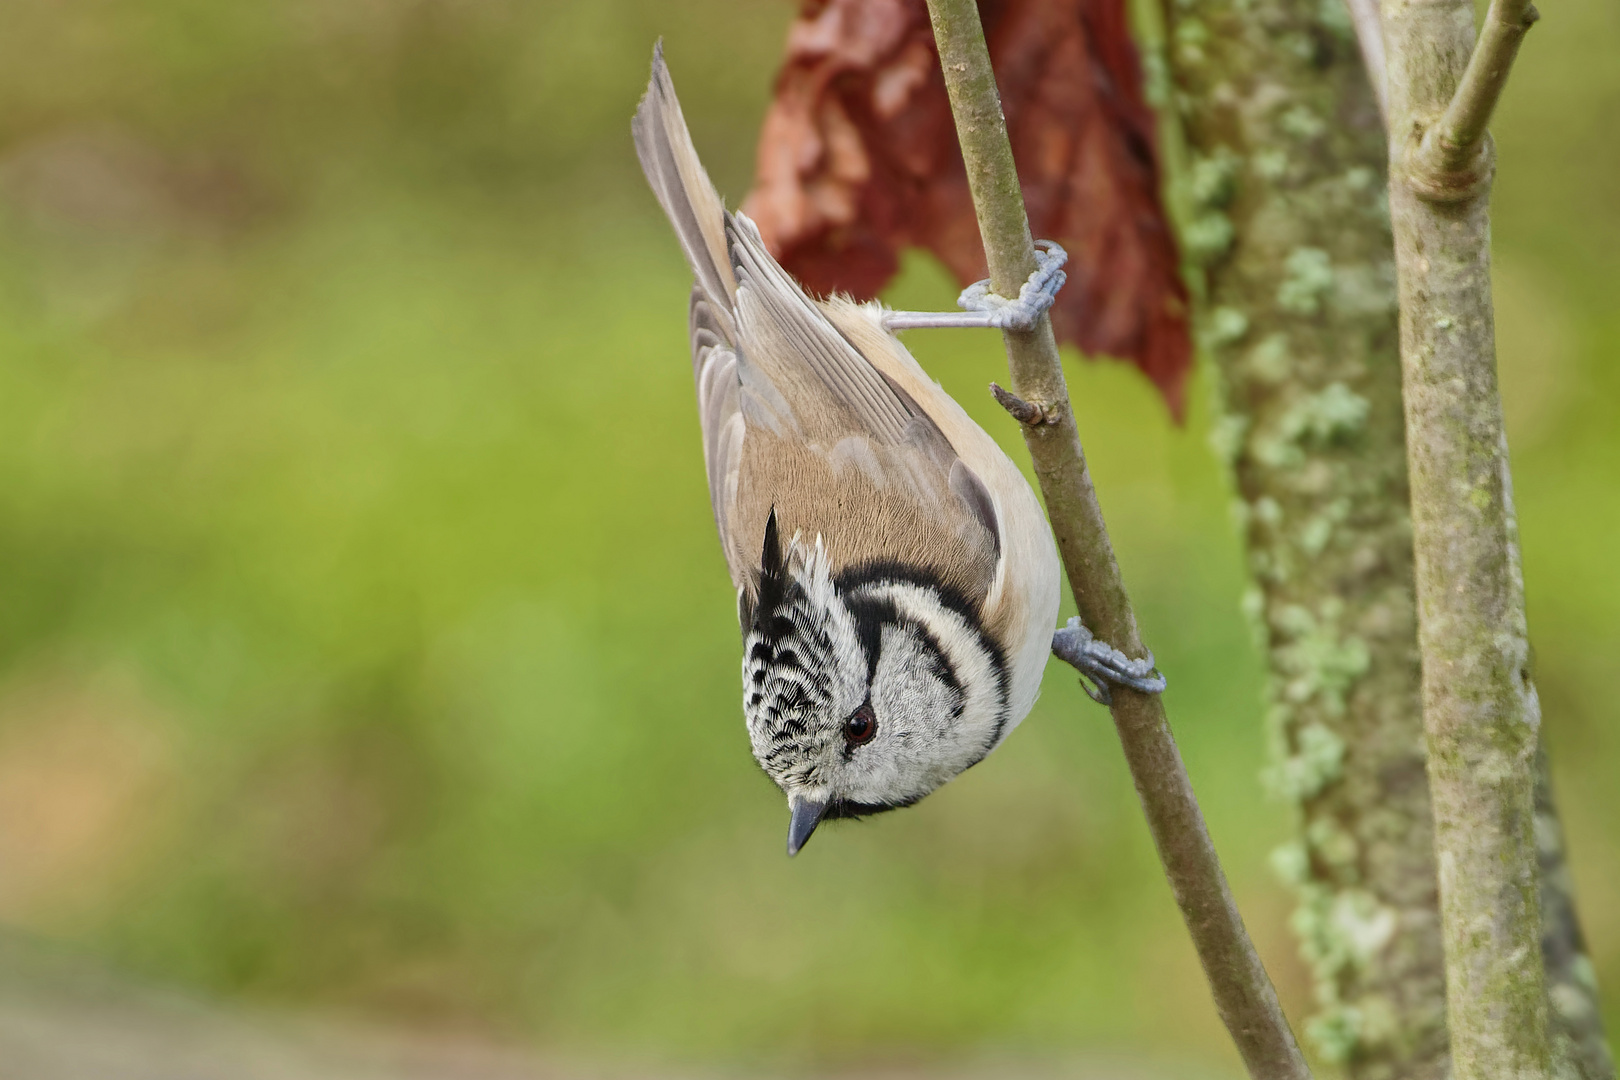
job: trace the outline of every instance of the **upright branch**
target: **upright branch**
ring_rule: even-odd
[[[1562,828],[1551,786],[1551,774],[1544,737],[1537,752],[1534,782],[1542,928],[1542,950],[1549,1005],[1549,1036],[1555,1072],[1570,1072],[1580,1080],[1616,1080],[1615,1064],[1603,1030],[1597,983],[1576,910],[1573,885],[1567,867]],[[1482,141],[1485,122],[1505,82],[1505,76],[1526,30],[1540,15],[1526,3],[1492,8],[1461,84],[1445,116],[1423,135],[1432,147]],[[1387,72],[1384,57],[1382,21],[1376,0],[1347,0],[1360,44],[1369,84],[1380,96],[1386,93]],[[1388,128],[1387,101],[1380,105]],[[1469,161],[1466,150],[1459,160]]]
[[[1519,547],[1496,370],[1490,281],[1488,195],[1492,164],[1485,126],[1533,9],[1523,0],[1494,0],[1477,48],[1470,0],[1382,0],[1390,101],[1390,206],[1396,251],[1428,766],[1435,820],[1449,1028],[1455,1080],[1536,1080],[1550,1075],[1534,827],[1533,764],[1541,722],[1531,677]]]
[[[1148,824],[1222,1016],[1252,1077],[1261,1080],[1306,1080],[1310,1075],[1234,903],[1158,696],[1121,686],[1113,692],[1111,711]],[[1080,615],[1097,637],[1136,659],[1146,655],[1083,455],[1050,322],[1043,316],[1033,330],[1004,332],[1017,410]],[[1036,267],[1035,251],[975,0],[927,0],[986,254],[992,287],[1001,296],[1013,296]]]

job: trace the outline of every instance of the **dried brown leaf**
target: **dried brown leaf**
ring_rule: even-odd
[[[786,58],[762,132],[754,190],[744,205],[779,259],[812,291],[871,298],[891,279],[902,248],[918,245],[935,253],[963,285],[986,276],[984,256],[924,0],[806,0],[789,33]],[[1086,352],[1130,359],[1155,383],[1178,418],[1191,354],[1186,296],[1172,234],[1159,196],[1154,117],[1142,97],[1140,64],[1128,31],[1124,0],[979,0],[1034,234],[1061,242],[1070,253],[1069,280],[1051,314],[1056,334]]]

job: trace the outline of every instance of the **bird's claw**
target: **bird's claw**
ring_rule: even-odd
[[[1037,268],[1023,285],[1016,299],[1007,299],[991,292],[988,279],[969,285],[959,296],[957,304],[966,311],[987,313],[991,327],[999,329],[1030,330],[1051,307],[1059,290],[1066,281],[1066,275],[1062,268],[1068,258],[1064,249],[1053,241],[1037,241],[1035,252]]]
[[[1051,307],[1067,278],[1062,268],[1068,258],[1064,249],[1054,241],[1036,241],[1037,268],[1020,288],[1018,297],[1010,299],[993,293],[988,279],[976,282],[962,291],[957,302],[962,312],[886,312],[882,323],[890,331],[925,328],[986,328],[1021,331],[1031,330]]]
[[[1106,706],[1112,704],[1110,685],[1125,686],[1147,694],[1161,693],[1167,685],[1165,677],[1157,672],[1151,650],[1144,659],[1133,660],[1106,643],[1096,639],[1078,617],[1071,617],[1066,626],[1053,633],[1052,653],[1075,668],[1082,676],[1082,687],[1093,700]]]

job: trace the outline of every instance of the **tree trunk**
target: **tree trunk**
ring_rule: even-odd
[[[1535,14],[1526,2],[1495,3],[1487,16],[1485,42],[1502,53],[1473,66],[1475,12],[1469,0],[1387,0],[1383,8],[1392,137],[1390,199],[1396,247],[1429,778],[1434,807],[1453,1070],[1458,1080],[1536,1080],[1550,1071],[1534,822],[1533,765],[1541,723],[1531,677],[1516,523],[1496,372],[1490,283],[1488,193],[1495,161],[1484,127],[1520,40]]]
[[[1285,2],[1239,21],[1229,4],[1180,3],[1169,11],[1176,42],[1169,61],[1193,162],[1179,186],[1186,248],[1205,274],[1204,342],[1214,363],[1217,450],[1232,464],[1255,585],[1247,605],[1270,664],[1274,788],[1301,807],[1302,841],[1278,852],[1279,867],[1302,894],[1296,921],[1324,1008],[1308,1028],[1319,1050],[1360,1076],[1440,1076],[1448,1069],[1440,948],[1426,779],[1418,777],[1389,799],[1381,780],[1410,775],[1423,755],[1413,576],[1405,519],[1407,476],[1400,407],[1396,307],[1344,301],[1345,285],[1370,300],[1365,284],[1394,276],[1387,220],[1357,220],[1333,183],[1385,172],[1385,139],[1368,120],[1383,108],[1364,79],[1383,87],[1385,64],[1377,7],[1366,0],[1347,0],[1348,13]],[[1579,926],[1545,750],[1537,753],[1534,805],[1552,1051],[1560,1073],[1584,1080],[1613,1080],[1616,1071],[1603,1031],[1594,972]],[[1368,402],[1354,469],[1320,439],[1289,438],[1301,419],[1290,413],[1338,382]],[[1302,615],[1325,608],[1339,611],[1340,624],[1376,612],[1381,632],[1340,639],[1341,686],[1302,701],[1300,678],[1314,658],[1332,659],[1332,637],[1301,642]],[[1306,320],[1283,289],[1305,263],[1301,246],[1324,252],[1332,280],[1317,318]],[[1355,912],[1373,910],[1363,891],[1398,915],[1386,949],[1358,955]],[[1372,863],[1339,864],[1324,847],[1341,827],[1377,852]],[[1361,552],[1362,574],[1322,551],[1323,513],[1337,523],[1331,550]],[[1378,594],[1348,612],[1336,583],[1358,581]],[[1282,470],[1268,427],[1294,443]],[[1391,1027],[1385,1007],[1392,985],[1406,1006]],[[1311,133],[1310,115],[1344,121],[1335,131]],[[1352,13],[1361,42],[1359,65],[1348,46]],[[1356,243],[1357,228],[1382,248]],[[1293,544],[1287,528],[1305,523]],[[1380,514],[1379,488],[1391,499]],[[1367,675],[1357,679],[1365,646]]]
[[[1386,137],[1346,12],[1338,0],[1193,0],[1171,6],[1169,62],[1191,158],[1183,172],[1184,244],[1207,278],[1201,335],[1213,362],[1216,448],[1232,465],[1253,582],[1245,604],[1270,666],[1267,709],[1275,760],[1266,775],[1277,796],[1299,807],[1301,839],[1279,850],[1275,861],[1301,897],[1294,920],[1321,1009],[1306,1028],[1318,1052],[1359,1078],[1440,1078],[1448,1071],[1443,975],[1430,802],[1426,783],[1392,244],[1385,198]]]

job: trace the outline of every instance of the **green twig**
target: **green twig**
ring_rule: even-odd
[[[1211,987],[1217,1008],[1255,1080],[1307,1080],[1310,1074],[1236,908],[1159,699],[1124,687],[1114,690],[1112,714],[1153,838]],[[1045,317],[1033,331],[1004,333],[1015,396],[1028,407],[1022,426],[1080,615],[1096,636],[1138,659],[1145,654],[1082,451],[1051,326]],[[985,249],[992,286],[1000,295],[1013,296],[1036,266],[1033,244],[980,19],[974,0],[927,0]]]

